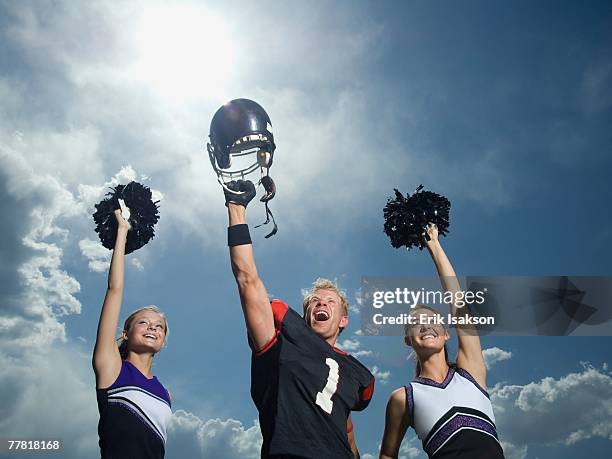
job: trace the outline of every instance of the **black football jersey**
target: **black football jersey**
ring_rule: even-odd
[[[347,438],[347,419],[351,410],[363,410],[369,404],[374,388],[374,378],[370,371],[352,356],[328,344],[324,339],[314,332],[300,315],[281,301],[275,300],[271,302],[276,330],[274,336],[262,349],[253,352],[252,365],[251,395],[259,412],[260,425],[263,438],[262,457],[281,455],[292,455],[305,458],[336,459],[353,457]]]

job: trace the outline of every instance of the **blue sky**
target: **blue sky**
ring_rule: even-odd
[[[109,253],[97,243],[91,213],[108,186],[137,178],[162,196],[156,239],[128,258],[124,312],[152,303],[166,311],[171,327],[168,347],[156,358],[155,372],[173,393],[175,414],[170,429],[167,457],[237,458],[257,457],[260,442],[255,410],[249,396],[250,356],[225,243],[226,214],[222,195],[204,150],[209,123],[216,109],[229,98],[248,97],[261,102],[272,118],[277,146],[272,174],[279,190],[272,206],[280,228],[278,235],[265,241],[266,227],[252,231],[259,271],[270,293],[299,308],[302,292],[320,275],[338,280],[355,305],[361,276],[432,276],[435,272],[425,252],[394,250],[382,230],[382,209],[394,187],[410,193],[420,183],[452,200],[451,231],[443,243],[459,275],[609,275],[611,220],[609,209],[612,135],[612,7],[609,2],[491,2],[143,2],[0,2],[0,194],[2,241],[0,245],[0,436],[58,436],[66,442],[65,458],[93,457],[97,451],[97,413],[90,355],[106,280]],[[612,449],[611,337],[485,337],[482,342],[490,365],[488,380],[500,434],[508,459],[608,457]],[[374,399],[367,411],[355,415],[356,437],[363,457],[377,457],[388,394],[412,378],[413,364],[399,337],[359,337],[359,317],[355,315],[339,341],[379,375]],[[407,434],[401,454],[407,458],[424,457],[412,432]],[[251,222],[263,221],[262,207],[248,208]]]

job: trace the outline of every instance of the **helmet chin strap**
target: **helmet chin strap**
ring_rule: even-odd
[[[264,196],[259,200],[262,202],[267,202],[274,198],[276,192],[276,188],[275,184],[273,180],[269,175],[269,171],[268,169],[267,174],[260,179],[260,184],[262,184],[266,192]]]
[[[260,200],[260,201],[265,203],[266,217],[266,221],[263,223],[254,227],[256,228],[269,223],[271,218],[274,226],[273,229],[269,234],[265,236],[266,239],[276,234],[278,230],[278,227],[276,223],[273,215],[269,208],[269,201],[273,199],[275,195],[276,191],[276,187],[274,181],[269,175],[269,167],[266,170],[266,175],[261,178],[259,183],[264,187],[265,193]]]

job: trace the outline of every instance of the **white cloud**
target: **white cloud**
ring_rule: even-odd
[[[56,244],[34,241],[24,237],[24,245],[36,250],[39,255],[22,264],[19,269],[26,291],[26,295],[29,301],[28,309],[32,310],[38,308],[45,309],[48,305],[51,312],[59,316],[81,312],[81,304],[74,296],[80,289],[80,283],[61,269],[61,263],[62,251]]]
[[[346,352],[352,352],[358,350],[360,346],[360,342],[357,340],[345,339],[336,346]]]
[[[572,444],[585,439],[597,437],[612,440],[612,377],[599,369],[585,365],[581,372],[568,374],[557,379],[550,377],[524,385],[495,385],[490,391],[500,438],[515,445],[528,445],[533,443],[546,444]]]
[[[100,132],[95,128],[89,125],[81,128],[70,127],[65,130],[60,130],[45,128],[32,129],[14,133],[10,140],[9,146],[17,151],[26,152],[29,165],[36,171],[40,173],[44,172],[50,175],[63,184],[75,185],[81,183],[100,180],[102,172],[102,157],[99,152]]]
[[[96,272],[106,272],[109,268],[112,252],[105,248],[99,240],[97,241],[89,239],[82,239],[79,243],[79,247],[82,255],[88,259],[88,266],[91,271]]]
[[[90,271],[104,273],[109,270],[112,252],[103,246],[99,240],[94,240],[86,238],[79,241],[79,248],[82,254],[88,261],[88,266]],[[129,257],[129,264],[139,271],[144,271],[144,266],[141,260],[135,257]]]
[[[505,459],[524,459],[527,457],[528,447],[527,445],[518,446],[508,442],[502,441],[501,440],[501,444],[504,452]]]
[[[361,312],[360,310],[361,300],[361,290],[360,288],[355,291],[353,295],[354,299],[354,301],[350,301],[350,299],[347,294],[347,299],[349,299],[349,303],[348,307],[349,311],[349,317],[353,317],[357,316],[357,319],[352,319],[357,321]]]
[[[133,266],[139,271],[144,271],[144,266],[141,261],[137,258],[131,258],[130,262],[132,266]]]
[[[0,312],[0,322],[3,329],[2,350],[15,349],[25,346],[42,346],[65,338],[64,325],[58,320],[62,315],[80,313],[81,305],[75,295],[80,289],[80,283],[62,269],[63,246],[70,232],[60,225],[59,221],[78,215],[78,205],[69,191],[56,179],[50,175],[36,173],[26,156],[21,152],[0,144],[0,177],[6,178],[3,182],[7,195],[1,204],[1,211],[5,219],[3,230],[6,241],[13,241],[2,248],[3,258],[17,264],[11,267],[17,279],[2,279],[3,282],[12,283],[11,288],[15,289],[14,294],[2,297],[3,308]]]
[[[425,459],[428,457],[423,450],[420,441],[412,429],[409,429],[403,439],[399,450],[398,459]],[[374,453],[367,453],[361,456],[363,458],[369,457],[370,458],[378,458],[379,456],[378,452]],[[378,446],[380,450],[380,444]]]
[[[79,357],[79,351],[70,345],[59,349],[43,349],[33,346],[19,359],[0,351],[0,385],[3,389],[0,393],[0,430],[3,436],[42,438],[55,438],[63,440],[64,448],[62,458],[75,459],[99,455],[97,432],[98,413],[96,404],[95,383],[89,359]]]
[[[377,382],[384,385],[388,383],[391,372],[389,371],[382,371],[377,367],[379,366],[373,366],[370,370],[376,379]]]
[[[355,291],[354,296],[355,300],[355,304],[351,304],[349,307],[350,311],[355,314],[360,314],[360,310],[362,302],[362,292],[361,288],[360,288]]]
[[[357,358],[362,357],[369,356],[373,356],[373,351],[361,349],[361,345],[360,341],[356,339],[352,339],[348,338],[349,339],[345,339],[339,343],[337,343],[337,347],[350,354]]]
[[[103,199],[107,193],[111,191],[110,188],[117,186],[119,184],[126,184],[132,181],[138,180],[138,175],[132,166],[128,164],[121,167],[117,173],[109,180],[101,184],[97,184],[91,185],[80,181],[77,187],[78,193],[78,199],[84,203],[88,213],[92,213],[95,209],[94,205]]]
[[[30,147],[17,141],[14,148],[4,143],[0,143],[0,190],[3,194],[0,211],[5,219],[3,223],[3,236],[10,244],[0,247],[2,258],[9,263],[10,269],[1,273],[3,292],[0,298],[0,388],[0,430],[4,435],[57,438],[63,439],[65,447],[64,456],[69,458],[92,457],[97,453],[96,425],[97,415],[94,380],[89,361],[80,357],[82,353],[71,344],[64,345],[67,339],[63,317],[81,312],[81,304],[76,295],[81,289],[77,279],[63,268],[64,249],[73,236],[63,223],[81,214],[82,207],[62,182],[44,169],[40,158],[30,156]],[[57,395],[70,394],[57,404]]]
[[[221,458],[228,459],[251,458],[255,459],[260,457],[260,451],[262,440],[258,422],[254,421],[253,425],[249,427],[244,426],[240,421],[232,419],[210,419],[205,421],[193,414],[183,410],[177,410],[173,415],[168,431],[169,435],[167,453],[169,457],[192,457],[216,459]]]
[[[422,448],[420,440],[414,435],[414,431],[410,437],[408,441],[404,440],[400,448],[400,459],[412,459],[421,458],[423,459],[427,457]]]
[[[67,272],[63,265],[64,251],[73,239],[73,232],[66,223],[82,217],[84,209],[82,205],[52,171],[44,170],[51,165],[32,153],[32,148],[40,148],[17,139],[13,146],[0,141],[0,191],[3,195],[0,205],[3,216],[3,238],[11,244],[0,247],[2,257],[9,265],[10,269],[1,273],[3,292],[0,298],[0,388],[1,407],[0,428],[4,435],[61,438],[65,446],[64,456],[69,458],[92,457],[98,452],[96,435],[97,415],[94,380],[88,356],[84,359],[80,350],[67,341],[64,319],[67,315],[80,314],[82,305],[76,296],[80,290],[80,284],[74,275]],[[57,394],[71,394],[58,405]]]
[[[492,365],[497,362],[510,359],[512,357],[512,353],[501,349],[497,347],[485,349],[482,352],[487,369],[490,369]]]
[[[353,352],[352,355],[357,358],[361,357],[372,356],[374,355],[372,350],[360,350],[359,351]]]

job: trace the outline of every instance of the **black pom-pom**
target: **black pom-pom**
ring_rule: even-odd
[[[123,200],[130,213],[129,221],[130,227],[127,237],[125,253],[128,254],[144,246],[154,235],[154,226],[159,220],[158,201],[153,202],[151,192],[149,188],[137,182],[132,181],[126,185],[118,185],[107,194],[105,199],[95,205],[96,211],[93,215],[96,226],[95,230],[99,235],[102,245],[110,250],[114,249],[117,230],[117,222],[113,212],[120,208],[119,199]]]
[[[448,232],[450,203],[448,199],[436,193],[428,191],[422,191],[424,185],[420,185],[414,194],[404,197],[401,192],[395,189],[395,199],[389,198],[387,203],[383,210],[385,220],[384,231],[389,237],[394,248],[405,246],[408,250],[415,246],[422,250],[425,244],[427,224],[431,222],[437,225],[439,235],[445,236]]]

